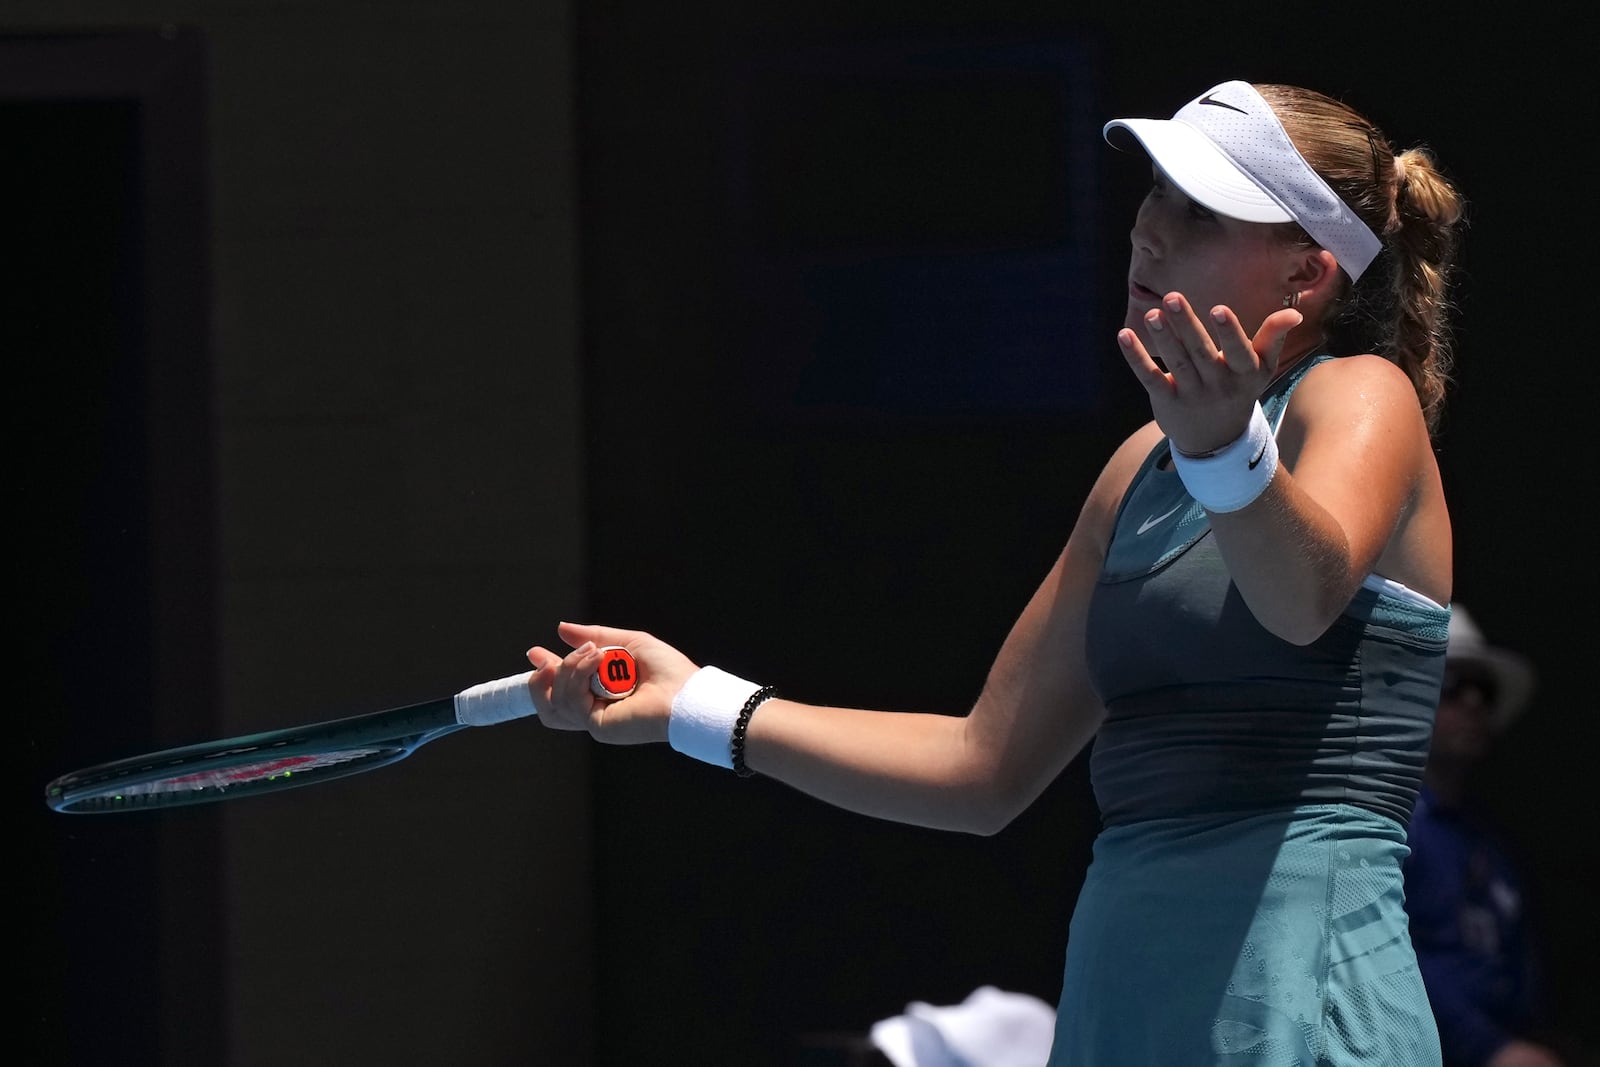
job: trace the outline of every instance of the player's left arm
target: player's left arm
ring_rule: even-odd
[[[1379,569],[1379,560],[1403,554],[1389,551],[1437,478],[1431,439],[1412,383],[1395,364],[1372,354],[1329,360],[1311,370],[1290,398],[1278,434],[1279,468],[1261,495],[1241,510],[1211,515],[1211,525],[1231,577],[1259,623],[1286,640],[1304,644],[1319,638],[1347,606],[1366,577]],[[1402,560],[1386,575],[1442,602],[1448,601],[1448,544],[1435,562],[1419,551],[1415,561]]]

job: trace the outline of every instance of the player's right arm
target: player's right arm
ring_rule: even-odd
[[[1023,610],[999,650],[976,702],[966,715],[882,711],[808,704],[779,697],[763,703],[750,721],[745,744],[745,762],[752,769],[835,806],[880,818],[923,826],[985,834],[997,832],[1031,804],[1093,737],[1105,714],[1090,685],[1085,658],[1085,628],[1089,602],[1103,562],[1118,505],[1137,467],[1161,436],[1152,422],[1124,441],[1097,479],[1062,552]],[[529,651],[542,721],[557,728],[586,729],[599,740],[623,743],[665,740],[672,698],[697,667],[674,648],[641,631],[562,623],[559,634],[576,649],[558,664],[554,653],[540,647]],[[611,704],[593,701],[574,681],[590,676],[599,646],[625,645],[639,662],[641,684],[634,696]],[[883,645],[882,635],[857,634],[855,643],[866,650]]]

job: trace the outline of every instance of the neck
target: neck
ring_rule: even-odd
[[[1297,330],[1287,339],[1279,361],[1279,374],[1313,354],[1325,349],[1327,344],[1327,335],[1321,332],[1301,338],[1296,336]]]
[[[1295,345],[1292,349],[1287,346],[1281,355],[1277,367],[1272,376],[1263,388],[1261,393],[1264,395],[1291,370],[1309,357],[1322,349],[1326,340],[1324,336],[1319,336],[1308,343]]]

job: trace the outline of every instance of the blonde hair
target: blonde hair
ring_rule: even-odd
[[[1437,431],[1453,369],[1451,288],[1457,252],[1465,223],[1465,200],[1451,181],[1440,171],[1430,150],[1420,146],[1397,152],[1382,131],[1347,105],[1316,91],[1285,85],[1256,85],[1256,89],[1267,100],[1303,157],[1382,241],[1383,250],[1357,283],[1351,283],[1330,310],[1327,328],[1338,345],[1378,353],[1403,368],[1414,385],[1430,431]]]

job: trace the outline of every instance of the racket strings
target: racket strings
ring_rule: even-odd
[[[223,791],[233,786],[288,779],[297,774],[305,775],[322,768],[342,765],[375,756],[388,754],[392,749],[384,747],[369,747],[278,758],[157,779],[147,782],[125,785],[113,790],[118,796],[140,796],[170,793],[195,792],[209,789]]]

